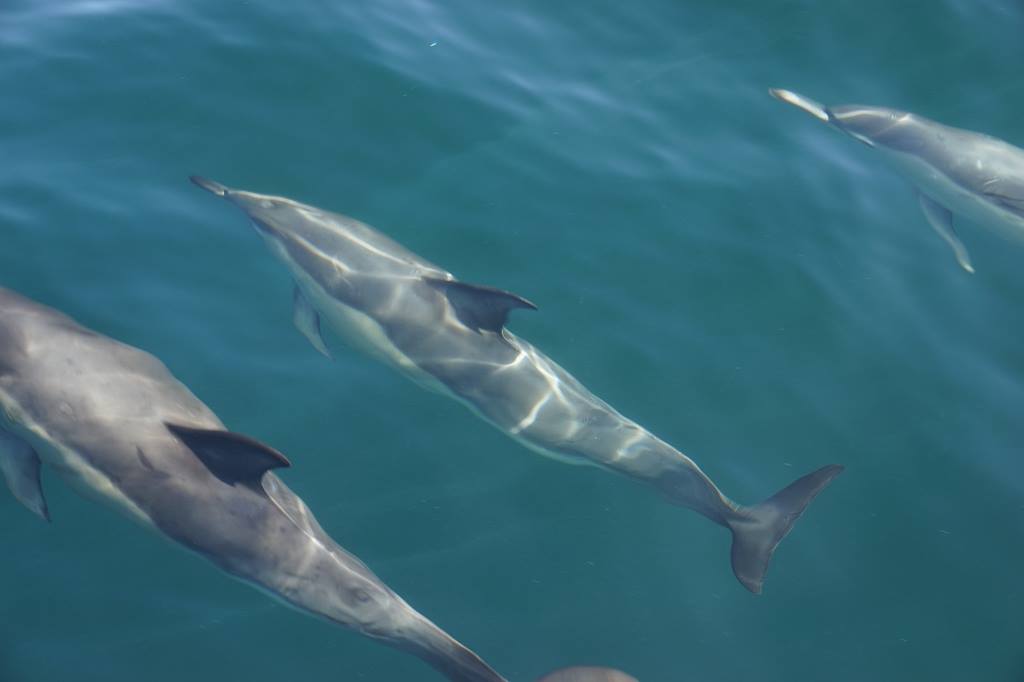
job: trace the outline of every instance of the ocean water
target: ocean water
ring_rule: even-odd
[[[528,2],[405,0],[301,3],[181,0],[2,0],[0,18],[0,283],[72,315],[85,325],[154,353],[232,428],[275,445],[294,461],[284,476],[332,534],[404,597],[514,682],[569,664],[614,665],[647,682],[954,680],[1005,682],[1024,679],[1024,418],[1024,246],[971,223],[960,225],[978,274],[966,275],[920,214],[912,190],[868,149],[768,97],[768,87],[790,88],[830,104],[865,103],[901,108],[1024,145],[1024,5],[1015,0]],[[319,356],[291,326],[290,279],[237,212],[187,183],[189,173],[354,215],[467,280],[513,290],[539,304],[538,313],[516,313],[510,328],[543,349],[606,400],[695,459],[731,497],[756,503],[805,471],[836,461],[848,470],[818,498],[777,551],[762,597],[747,594],[728,570],[729,533],[619,477],[534,456],[452,402],[420,390],[387,368],[338,347],[333,363]],[[0,493],[0,681],[85,680],[441,680],[418,660],[285,608],[43,475],[53,521],[47,526]]]

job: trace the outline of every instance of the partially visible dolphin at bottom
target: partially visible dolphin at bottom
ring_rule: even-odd
[[[553,672],[541,678],[538,682],[639,682],[636,678],[617,670],[605,668],[583,667],[572,667]]]
[[[827,107],[806,97],[787,90],[770,89],[771,96],[794,106],[879,151],[916,186],[919,203],[929,224],[951,247],[960,267],[973,274],[974,268],[967,250],[955,230],[953,216],[957,214],[991,227],[999,228],[1008,235],[1018,238],[1024,237],[1024,149],[988,135],[947,126],[912,113],[881,107],[854,105]]]
[[[263,590],[291,606],[416,655],[454,682],[505,682],[503,678],[476,655],[414,609],[323,531],[306,504],[269,470],[289,466],[289,461],[279,452],[251,438],[225,430],[221,421],[152,355],[86,329],[68,317],[0,287],[0,468],[14,496],[37,515],[50,519],[40,483],[40,462],[45,462],[70,484],[176,543],[208,559],[230,575]],[[585,680],[600,682],[607,671],[596,669]]]

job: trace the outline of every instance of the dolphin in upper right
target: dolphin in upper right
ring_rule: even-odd
[[[778,89],[769,89],[771,96],[797,107],[883,153],[917,188],[918,200],[929,223],[952,248],[960,266],[968,272],[975,272],[968,252],[954,229],[953,218],[955,214],[988,226],[1000,228],[1009,234],[1024,238],[1024,150],[1001,140],[981,133],[950,127],[909,112],[880,107],[853,105],[827,107],[794,92]]]

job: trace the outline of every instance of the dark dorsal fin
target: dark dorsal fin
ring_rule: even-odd
[[[290,462],[283,454],[260,442],[247,436],[223,430],[215,430],[189,427],[165,422],[166,428],[185,443],[214,475],[226,483],[233,485],[240,482],[252,484],[257,483],[265,472],[275,468],[290,467]]]
[[[468,327],[478,331],[485,330],[499,334],[506,323],[511,310],[520,308],[537,310],[533,303],[513,293],[495,288],[470,284],[453,280],[447,280],[432,278],[424,278],[425,282],[444,292],[460,321]]]

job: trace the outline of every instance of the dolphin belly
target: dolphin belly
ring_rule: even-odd
[[[381,325],[369,315],[340,301],[326,293],[320,285],[308,278],[303,278],[300,287],[313,306],[328,323],[329,327],[348,345],[354,349],[365,353],[393,367],[422,387],[437,393],[454,397],[447,387],[436,378],[423,370],[392,342]]]
[[[903,154],[897,154],[893,160],[897,166],[919,190],[946,207],[954,214],[982,225],[999,229],[1005,235],[1024,240],[1024,218],[998,205],[988,198],[955,182],[938,169],[916,158]]]
[[[530,440],[511,433],[501,427],[497,427],[510,436],[515,441],[532,451],[547,458],[566,464],[578,466],[590,466],[605,469],[609,471],[614,471],[587,457],[580,455],[571,455],[554,451],[541,446]]]

